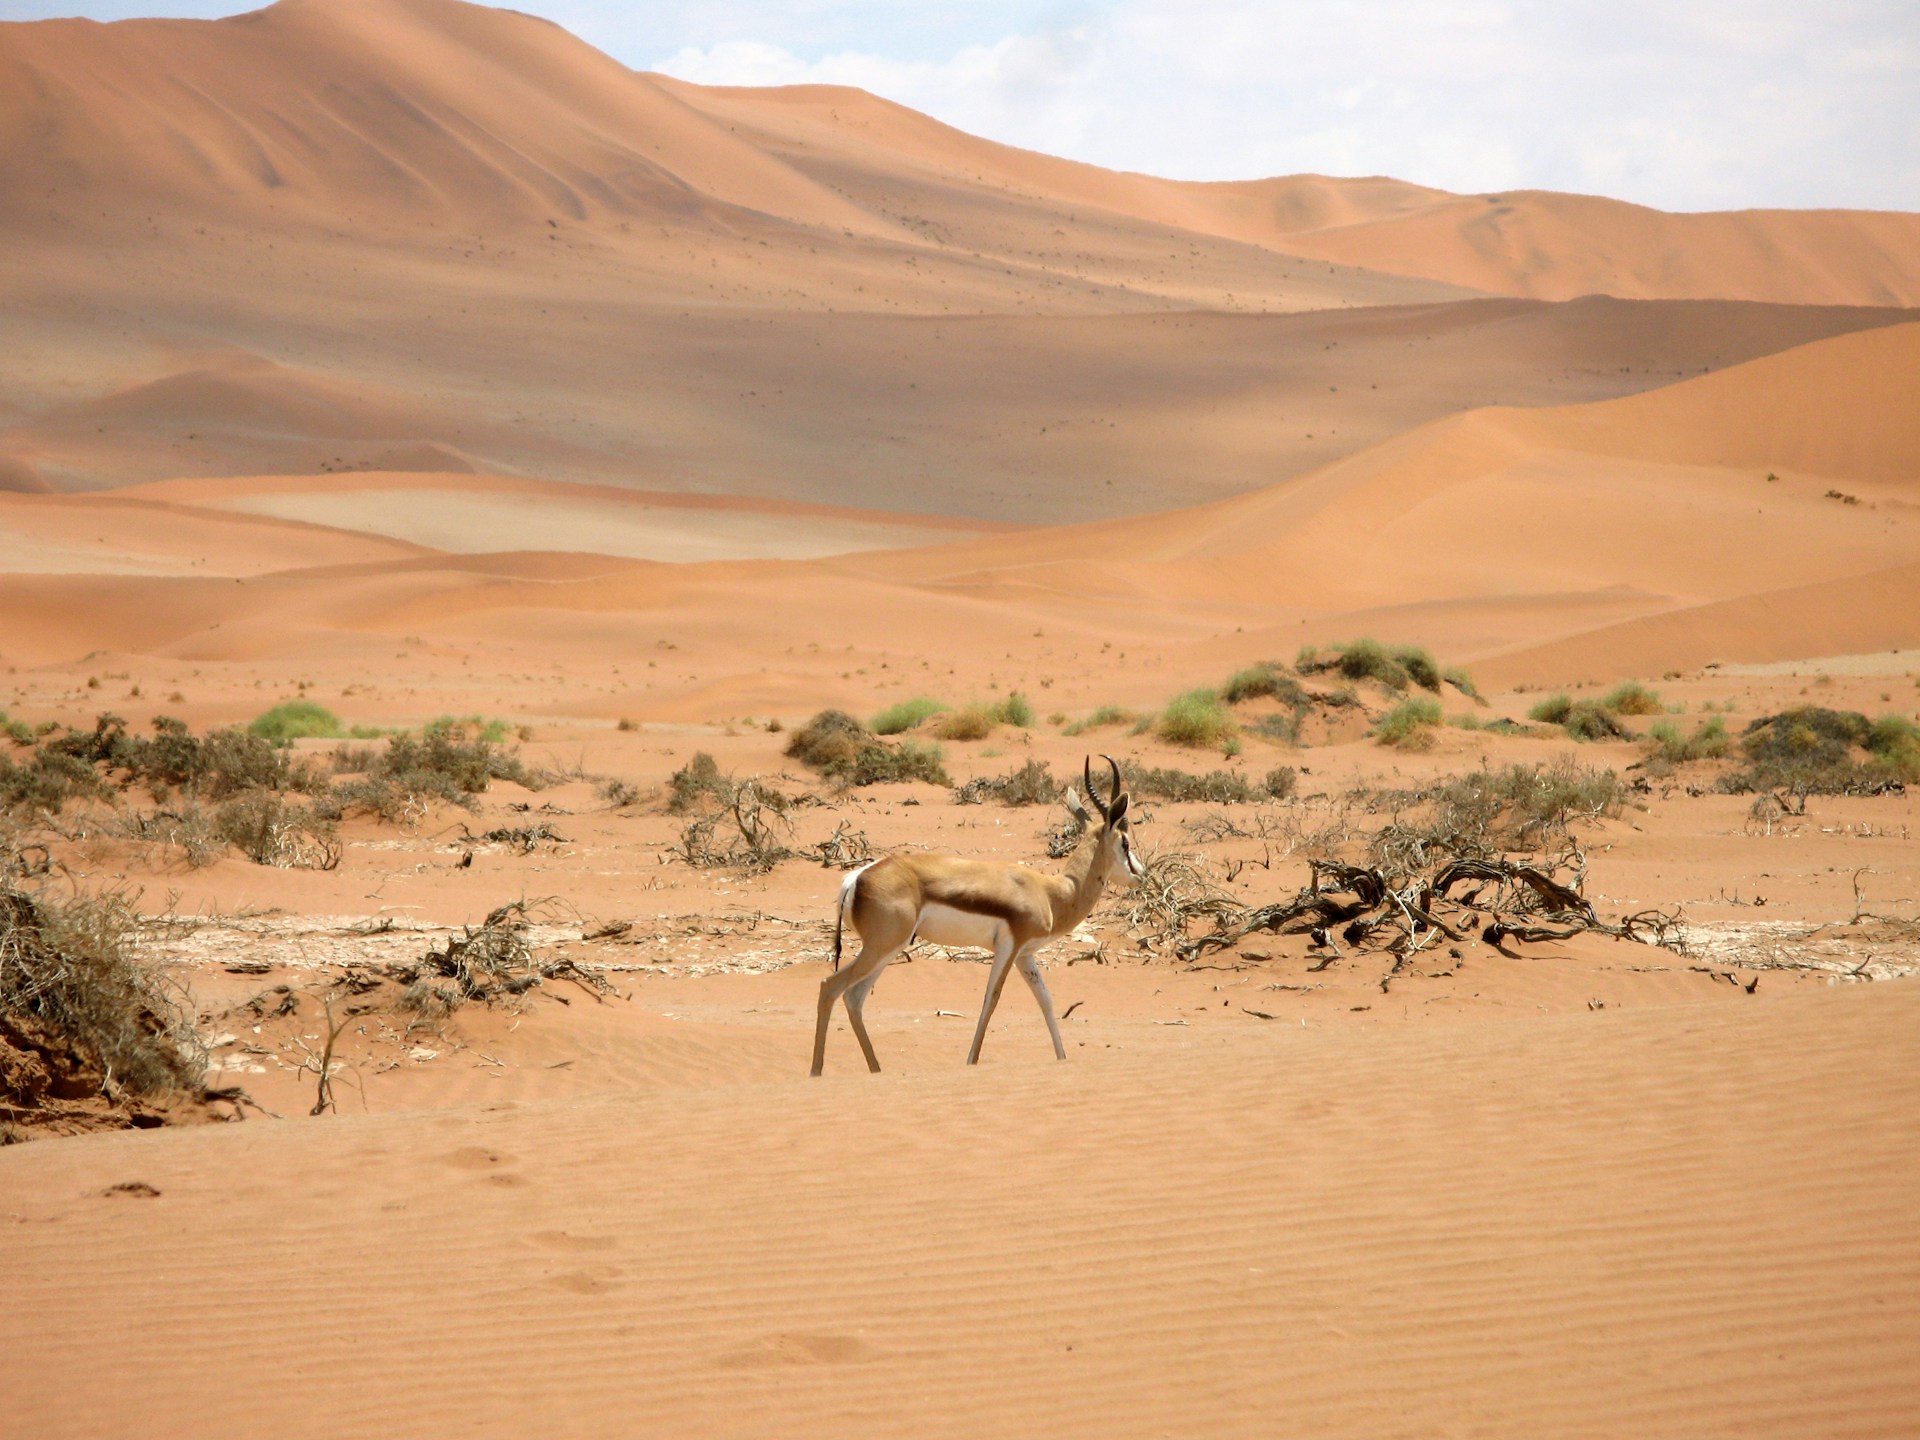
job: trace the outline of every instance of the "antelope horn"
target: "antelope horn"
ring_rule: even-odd
[[[1106,808],[1110,817],[1113,809],[1118,803],[1121,796],[1123,785],[1121,770],[1117,763],[1111,756],[1103,755],[1112,770],[1112,790]]]
[[[1104,821],[1110,817],[1109,806],[1100,799],[1091,777],[1091,757],[1087,756],[1083,762],[1083,782],[1085,794],[1089,802],[1098,812]]]

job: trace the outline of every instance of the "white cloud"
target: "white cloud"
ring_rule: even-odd
[[[1920,9],[1902,1],[1840,0],[1819,7],[1779,0],[1724,0],[1675,6],[1667,0],[1567,0],[1551,5],[1502,0],[1407,0],[1362,5],[1331,0],[1129,0],[913,59],[867,45],[810,53],[799,43],[743,38],[683,46],[654,66],[692,81],[737,84],[833,83],[858,85],[990,138],[1110,166],[1194,178],[1237,178],[1280,173],[1386,174],[1466,192],[1531,187],[1603,193],[1676,210],[1758,205],[1920,208]]]

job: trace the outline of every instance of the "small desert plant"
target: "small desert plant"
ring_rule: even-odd
[[[992,733],[996,723],[992,709],[984,704],[972,704],[942,715],[932,732],[940,739],[955,741],[977,741],[985,738]]]
[[[187,1005],[164,971],[140,962],[134,952],[140,921],[126,901],[110,893],[57,902],[8,886],[0,886],[0,1031],[34,1062],[0,1074],[0,1098],[14,1111],[103,1092],[111,1099],[202,1094],[207,1056]]]
[[[252,790],[223,803],[215,814],[214,827],[219,836],[257,864],[287,868],[330,870],[337,868],[343,855],[333,820],[312,807],[295,803],[282,794],[265,790]]]
[[[1276,698],[1284,703],[1301,706],[1309,702],[1310,697],[1299,683],[1284,667],[1273,662],[1261,662],[1237,672],[1229,678],[1221,690],[1222,698],[1230,705],[1258,698]]]
[[[1098,708],[1090,714],[1065,726],[1062,732],[1064,736],[1073,737],[1094,729],[1112,725],[1132,724],[1139,718],[1134,712],[1117,705],[1109,704]]]
[[[897,780],[920,780],[950,788],[952,782],[942,766],[943,755],[937,746],[924,746],[910,740],[893,747],[883,743],[855,718],[838,709],[819,712],[792,735],[784,753],[824,773],[858,786]]]
[[[1063,788],[1043,761],[1029,760],[1020,768],[998,777],[979,777],[954,789],[953,798],[955,804],[978,804],[990,799],[1011,807],[1049,803],[1059,798]]]
[[[1616,715],[1643,716],[1662,714],[1665,708],[1658,695],[1636,681],[1628,681],[1617,687],[1598,702],[1601,708]]]
[[[1302,675],[1334,671],[1353,681],[1371,679],[1391,689],[1404,690],[1413,684],[1438,693],[1442,679],[1440,669],[1428,652],[1421,648],[1404,646],[1390,649],[1369,638],[1360,639],[1331,646],[1323,653],[1310,646],[1303,648],[1296,660],[1296,668]]]
[[[674,814],[684,814],[710,801],[721,799],[729,784],[721,774],[716,760],[707,752],[699,751],[682,767],[670,776],[668,810]]]
[[[994,718],[999,723],[1022,729],[1032,728],[1037,718],[1030,702],[1020,691],[1013,691],[992,707]]]
[[[1654,722],[1648,731],[1649,753],[1652,757],[1674,764],[1724,757],[1730,750],[1731,738],[1718,715],[1703,720],[1689,736],[1683,736],[1672,722],[1664,720]]]
[[[1194,748],[1222,748],[1235,733],[1236,726],[1218,691],[1202,687],[1184,693],[1171,700],[1153,723],[1154,732],[1169,743]]]
[[[1867,747],[1895,778],[1904,783],[1920,781],[1920,726],[1902,716],[1889,714],[1874,722],[1867,737]]]
[[[1452,685],[1457,691],[1482,704],[1486,703],[1483,695],[1478,688],[1470,673],[1463,669],[1455,667],[1444,670],[1441,677],[1445,682]]]
[[[870,722],[870,729],[877,735],[894,735],[913,728],[932,716],[946,711],[949,707],[942,702],[930,697],[921,696],[898,702],[875,715]]]
[[[345,733],[339,718],[330,711],[310,700],[296,699],[276,706],[256,718],[247,728],[250,734],[275,743],[286,743],[299,738],[341,738]]]
[[[1383,716],[1375,727],[1374,736],[1378,743],[1404,749],[1425,748],[1432,744],[1432,732],[1444,719],[1438,701],[1425,697],[1414,697],[1401,702]]]
[[[1627,738],[1628,733],[1602,702],[1590,700],[1575,701],[1563,692],[1538,703],[1529,712],[1530,718],[1541,722],[1561,725],[1572,738],[1581,742],[1612,738]]]
[[[1382,798],[1392,801],[1426,801],[1432,808],[1427,828],[1457,854],[1537,845],[1550,836],[1562,833],[1572,821],[1619,815],[1630,793],[1613,770],[1580,765],[1567,755],[1552,763],[1484,768],[1444,781],[1423,792]]]
[[[500,745],[516,732],[516,727],[508,721],[497,717],[489,718],[476,714],[461,716],[445,714],[427,722],[422,728],[423,737],[430,739],[436,736],[443,736],[460,743],[480,742],[489,745]]]
[[[1222,769],[1200,774],[1173,768],[1143,768],[1130,761],[1122,764],[1122,773],[1127,791],[1138,799],[1155,799],[1173,802],[1250,803],[1264,798],[1265,792],[1257,788],[1242,775]]]
[[[1269,796],[1276,800],[1284,800],[1293,796],[1297,790],[1298,780],[1298,773],[1293,766],[1280,766],[1269,771],[1263,779],[1263,787]]]

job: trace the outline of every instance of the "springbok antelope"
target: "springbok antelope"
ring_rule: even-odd
[[[821,1075],[833,1004],[844,994],[849,1021],[872,1073],[881,1069],[863,1020],[863,1007],[885,966],[917,938],[948,946],[986,948],[994,952],[986,993],[966,1063],[977,1063],[989,1021],[998,1003],[1011,965],[1017,965],[1040,1006],[1058,1060],[1066,1057],[1051,999],[1035,957],[1039,948],[1073,929],[1092,911],[1110,877],[1131,884],[1146,872],[1132,848],[1126,814],[1129,803],[1116,761],[1104,756],[1113,772],[1110,797],[1103,803],[1093,788],[1090,757],[1082,768],[1087,798],[1099,812],[1096,821],[1070,788],[1065,803],[1088,829],[1061,874],[1047,875],[1020,864],[983,861],[942,854],[895,854],[850,873],[841,886],[834,941],[834,972],[821,985],[811,1075]],[[860,953],[846,969],[839,968],[844,931],[849,922],[861,939]]]

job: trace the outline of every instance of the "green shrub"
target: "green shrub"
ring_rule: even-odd
[[[1390,658],[1402,668],[1414,684],[1437,694],[1440,690],[1443,678],[1439,668],[1429,653],[1419,647],[1396,647],[1390,653]]]
[[[1920,726],[1902,716],[1889,714],[1874,722],[1867,739],[1867,747],[1894,776],[1903,783],[1920,781]]]
[[[1310,646],[1302,649],[1296,661],[1296,669],[1303,674],[1335,671],[1351,681],[1371,679],[1391,689],[1402,691],[1413,685],[1438,693],[1444,676],[1428,651],[1420,647],[1404,646],[1389,648],[1370,638],[1361,639],[1333,645],[1323,653]]]
[[[1310,703],[1310,697],[1298,681],[1281,666],[1273,662],[1262,662],[1234,673],[1222,688],[1221,696],[1230,705],[1257,698],[1275,698],[1283,703],[1301,706]]]
[[[1650,756],[1675,764],[1726,756],[1730,749],[1732,739],[1718,715],[1703,720],[1689,736],[1683,737],[1672,722],[1663,720],[1653,723],[1648,734]]]
[[[1564,724],[1571,709],[1573,702],[1568,694],[1561,692],[1537,702],[1529,711],[1529,718],[1536,721],[1552,724]]]
[[[1581,742],[1629,738],[1629,732],[1622,726],[1611,712],[1598,702],[1582,700],[1574,703],[1562,723],[1570,737]]]
[[[341,748],[335,752],[335,767],[362,771],[362,778],[339,791],[342,804],[361,807],[388,821],[409,818],[422,800],[442,800],[472,809],[472,797],[486,790],[493,779],[509,780],[531,789],[541,788],[541,779],[527,770],[516,754],[500,751],[486,738],[468,738],[459,722],[448,726],[430,725],[418,736],[403,734],[389,736],[385,750]]]
[[[422,735],[430,739],[436,735],[448,737],[458,742],[477,742],[492,746],[502,744],[515,733],[516,727],[503,718],[488,718],[475,714],[460,716],[446,714],[429,721],[422,729]]]
[[[1063,735],[1070,737],[1080,735],[1091,729],[1118,724],[1131,724],[1140,719],[1135,713],[1120,706],[1109,704],[1100,707],[1086,717],[1068,724],[1062,731]]]
[[[1155,733],[1170,743],[1193,748],[1222,748],[1234,734],[1235,724],[1217,692],[1209,688],[1199,688],[1175,697],[1160,714],[1153,726]]]
[[[930,717],[949,709],[944,703],[929,697],[922,696],[898,702],[875,715],[870,722],[870,729],[877,735],[894,735],[915,727]]]
[[[1303,648],[1296,660],[1296,670],[1303,674],[1335,671],[1350,680],[1373,679],[1393,690],[1405,690],[1411,682],[1410,673],[1378,642],[1366,637],[1331,647],[1324,655],[1311,646]]]
[[[1442,672],[1442,679],[1453,686],[1456,690],[1481,704],[1486,704],[1485,698],[1469,673],[1464,668],[1448,668]]]
[[[817,713],[799,730],[794,732],[784,753],[824,773],[858,786],[896,780],[920,780],[945,787],[953,784],[943,768],[943,754],[937,746],[923,746],[910,740],[896,747],[883,744],[855,718],[840,710],[828,710]]]
[[[1601,708],[1615,715],[1644,716],[1662,714],[1665,708],[1657,693],[1649,690],[1638,682],[1628,681],[1617,687],[1598,702]]]
[[[1384,715],[1375,727],[1374,735],[1378,743],[1401,748],[1425,748],[1432,744],[1432,730],[1442,723],[1443,715],[1438,701],[1425,697],[1406,699]]]
[[[286,743],[299,738],[341,738],[344,733],[341,722],[336,715],[313,701],[297,699],[276,706],[255,719],[248,727],[249,734],[275,743]]]
[[[944,755],[939,746],[907,741],[894,748],[875,744],[864,747],[855,758],[848,777],[852,784],[861,786],[887,782],[917,781],[949,788],[953,783],[943,766]]]
[[[103,796],[107,788],[92,764],[83,759],[42,748],[37,748],[24,762],[17,765],[7,757],[0,756],[0,809],[21,811],[44,816],[56,815],[71,800]]]
[[[991,712],[995,720],[999,723],[1023,729],[1031,728],[1035,722],[1035,715],[1030,702],[1023,694],[1015,690],[994,706]]]
[[[724,782],[716,760],[706,751],[695,752],[686,765],[673,773],[669,781],[669,812],[682,815],[698,807],[711,798],[718,798],[723,789]]]

